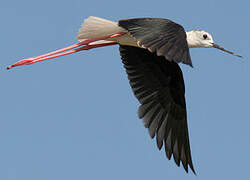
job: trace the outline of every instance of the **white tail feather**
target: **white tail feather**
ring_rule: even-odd
[[[116,34],[122,32],[126,32],[126,30],[118,26],[119,25],[115,22],[101,18],[92,16],[88,17],[90,18],[85,19],[83,24],[78,33],[77,39],[80,41],[82,41],[88,39],[103,37],[109,35]]]

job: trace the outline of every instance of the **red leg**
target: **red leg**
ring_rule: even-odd
[[[31,60],[32,61],[28,60],[25,64],[26,65],[32,64],[38,62],[50,59],[62,56],[71,54],[79,51],[92,49],[95,48],[107,46],[114,45],[118,44],[119,43],[111,42],[113,43],[108,43],[93,45],[88,45],[72,50],[62,53],[51,56],[44,57],[39,59]]]
[[[30,58],[21,60],[16,63],[12,65],[7,67],[7,69],[10,69],[17,66],[26,65],[32,64],[37,62],[46,60],[74,53],[80,51],[84,50],[88,50],[94,48],[112,45],[119,44],[115,42],[99,44],[95,45],[89,45],[90,43],[101,40],[105,40],[109,38],[113,38],[116,37],[121,36],[125,33],[119,33],[121,34],[116,34],[98,38],[95,38],[83,41],[79,43],[77,43],[68,47],[57,50],[46,54]],[[79,47],[82,46],[84,47]],[[73,49],[76,48],[78,49]],[[78,47],[80,48],[77,48]],[[72,49],[74,50],[71,50]]]

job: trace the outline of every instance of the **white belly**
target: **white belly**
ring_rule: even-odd
[[[126,33],[123,35],[118,37],[110,38],[105,40],[97,41],[90,44],[98,44],[110,42],[116,42],[122,45],[125,45],[138,47],[137,41],[123,28],[119,27],[117,22],[110,21],[102,18],[90,16],[89,18],[85,19],[83,24],[78,33],[77,40],[82,41],[89,39],[104,37],[110,35],[122,33]]]

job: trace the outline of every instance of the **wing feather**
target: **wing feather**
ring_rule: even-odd
[[[177,63],[182,62],[191,66],[192,66],[191,58],[189,52],[189,50],[186,38],[186,32],[182,26],[172,21],[167,19],[157,18],[136,18],[132,19],[119,20],[118,24],[119,26],[127,30],[130,34],[132,36],[136,39],[139,46],[146,48],[152,52],[157,52],[157,56],[165,56],[166,60],[177,62]]]
[[[195,174],[192,162],[189,142],[188,133],[186,109],[184,80],[183,79],[182,72],[178,64],[175,62],[166,61],[164,57],[155,55],[157,53],[152,53],[146,49],[129,46],[120,46],[120,52],[123,63],[127,73],[130,84],[135,95],[141,104],[139,107],[138,112],[139,118],[141,118],[146,128],[148,128],[149,133],[152,138],[156,137],[157,148],[161,149],[164,143],[166,155],[170,160],[172,154],[176,163],[179,167],[181,161],[186,172],[188,172],[188,165]]]

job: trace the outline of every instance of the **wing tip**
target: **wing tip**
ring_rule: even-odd
[[[188,137],[188,132],[186,118],[186,114],[182,114],[184,119],[183,124],[179,125],[176,121],[165,121],[166,117],[169,112],[169,103],[165,102],[169,97],[165,95],[166,90],[165,86],[159,91],[158,86],[160,85],[153,81],[152,80],[150,75],[149,77],[148,70],[145,74],[145,70],[151,69],[153,64],[155,65],[154,68],[161,67],[159,70],[160,72],[164,70],[170,72],[161,77],[166,84],[166,80],[170,84],[169,78],[170,76],[177,80],[172,82],[178,82],[177,86],[181,88],[182,95],[180,98],[180,102],[176,104],[178,108],[180,107],[186,109],[185,104],[184,87],[184,83],[183,79],[182,72],[178,64],[174,62],[165,61],[165,58],[157,56],[149,51],[145,49],[135,47],[120,45],[120,51],[123,64],[127,71],[129,78],[130,84],[134,93],[136,97],[139,101],[140,105],[138,109],[138,114],[139,118],[143,120],[145,127],[149,129],[151,127],[151,131],[149,131],[151,138],[156,138],[156,144],[158,149],[162,149],[163,144],[165,146],[165,150],[166,156],[169,160],[174,156],[174,150],[172,140],[176,138],[176,137],[180,137],[179,132],[183,132],[177,129],[178,126],[182,131],[184,126],[184,135],[181,141],[179,141],[184,147],[183,152],[185,156],[181,157],[179,150],[177,156],[172,158],[177,158],[176,164],[180,167],[180,162],[182,163],[184,168],[186,172],[191,171],[196,175],[192,162],[189,142]],[[152,81],[154,83],[144,84],[138,81],[131,80],[134,75],[135,71],[137,71],[136,75],[137,77],[138,73],[142,74],[146,77],[148,77],[146,80]],[[161,104],[164,111],[158,117],[157,106],[159,100],[164,103]],[[137,89],[142,87],[144,90],[148,90],[146,95]],[[172,128],[175,127],[174,130],[175,134],[172,134]],[[158,124],[157,125],[151,126],[153,122]],[[180,148],[176,144],[175,150]],[[172,102],[174,98],[170,98],[170,101]],[[192,64],[190,61],[189,64],[192,68]],[[143,69],[141,65],[141,64],[143,64]],[[155,77],[153,73],[152,77]],[[144,96],[148,97],[150,98],[145,98]],[[166,127],[168,123],[168,129]],[[163,132],[162,127],[164,130]],[[169,132],[166,134],[164,133]]]

